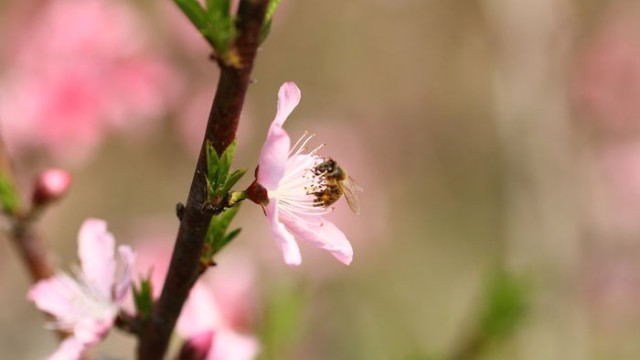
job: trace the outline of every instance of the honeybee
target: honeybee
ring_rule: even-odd
[[[317,176],[322,177],[325,187],[312,193],[316,196],[316,206],[328,207],[340,199],[343,194],[352,211],[356,214],[360,214],[360,206],[357,192],[362,192],[363,188],[356,184],[336,162],[336,161],[330,158],[326,158],[323,162],[315,166],[311,171]]]

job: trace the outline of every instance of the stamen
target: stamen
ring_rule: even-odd
[[[302,151],[303,151],[307,144],[315,135],[316,134],[309,134],[307,130],[304,133],[296,142],[291,148],[289,152],[289,157],[291,157],[298,154]]]
[[[309,154],[317,155],[317,154],[321,148],[325,146],[326,144],[327,143],[323,143],[321,144],[310,152]]]

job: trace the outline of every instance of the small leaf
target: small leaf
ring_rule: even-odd
[[[207,26],[207,14],[205,10],[200,3],[196,0],[173,0],[176,4],[188,18],[197,29],[202,32]]]
[[[217,185],[218,183],[219,188],[223,188],[225,185],[229,171],[235,154],[236,146],[235,140],[227,147],[220,158],[220,170],[218,174]],[[221,192],[221,196],[227,193],[225,192]]]
[[[206,1],[207,9],[209,12],[216,12],[225,14],[229,14],[230,10],[230,0],[208,0]]]
[[[281,0],[270,0],[268,5],[267,8],[265,16],[265,24],[267,21],[271,21],[276,10],[279,5]]]
[[[263,25],[260,32],[260,43],[263,43],[266,39],[270,31],[274,14],[281,0],[270,0],[267,8]]]
[[[0,204],[4,212],[10,214],[14,214],[18,209],[20,205],[20,198],[16,188],[10,178],[4,174],[0,174]]]
[[[220,159],[216,151],[213,147],[210,141],[207,141],[206,146],[207,170],[207,177],[214,187],[216,184],[215,180],[220,167]]]
[[[202,32],[212,45],[219,57],[224,58],[228,50],[229,46],[235,37],[235,26],[230,15],[228,13],[224,14],[219,12],[213,12],[209,11],[207,15],[207,27]]]
[[[222,238],[221,240],[214,243],[212,248],[212,252],[211,256],[215,255],[216,254],[223,248],[227,245],[241,232],[241,228],[237,228],[232,231]]]
[[[212,219],[206,236],[215,239],[222,239],[228,228],[231,222],[239,210],[240,206],[239,205],[233,207],[226,210],[222,213],[217,216],[212,217]]]
[[[143,320],[149,319],[152,313],[153,307],[153,290],[149,275],[147,278],[141,279],[139,287],[132,286],[134,301],[136,309],[138,316]]]
[[[216,216],[212,217],[207,233],[205,250],[202,256],[205,261],[209,261],[211,257],[221,250],[239,234],[240,229],[236,229],[227,234],[227,230],[231,222],[239,210],[239,204],[226,210],[222,213]]]
[[[227,167],[227,171],[230,167],[232,162],[235,155],[236,147],[236,143],[234,140],[224,151],[221,157],[221,162]]]
[[[246,170],[236,170],[228,176],[224,185],[224,187],[222,190],[222,194],[228,194],[231,189],[240,179],[246,172]]]

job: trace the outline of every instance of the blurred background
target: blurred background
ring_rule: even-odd
[[[640,4],[630,1],[541,0],[537,1],[357,0],[283,1],[276,14],[271,34],[259,52],[238,135],[236,167],[250,169],[239,185],[247,187],[275,109],[277,89],[284,81],[295,81],[302,91],[302,102],[285,125],[294,140],[306,130],[315,133],[323,155],[334,157],[365,190],[359,217],[341,203],[331,217],[350,238],[356,253],[349,268],[301,240],[304,264],[294,269],[283,264],[260,207],[245,203],[234,223],[244,231],[217,257],[218,267],[210,270],[221,297],[236,285],[242,314],[229,321],[239,333],[255,336],[261,345],[260,359],[403,359],[638,359],[640,351],[640,145]],[[131,244],[159,269],[177,232],[174,204],[185,201],[218,75],[207,46],[170,1],[62,0],[0,1],[0,129],[26,197],[36,173],[53,166],[70,170],[74,182],[68,195],[44,214],[37,228],[60,269],[69,270],[76,262],[77,230],[86,217],[104,218],[120,244]],[[0,241],[0,350],[10,359],[40,359],[56,348],[56,338],[43,327],[43,317],[25,297],[31,282],[10,241]],[[134,340],[115,330],[94,353],[98,359],[132,359]]]

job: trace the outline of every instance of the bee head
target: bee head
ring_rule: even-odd
[[[319,173],[329,174],[333,173],[335,170],[337,165],[335,161],[330,158],[328,158],[316,166],[315,169],[316,173],[321,174]]]
[[[336,180],[343,180],[346,176],[343,170],[334,160],[330,158],[326,158],[323,162],[319,164],[313,169],[313,173],[317,175],[323,175],[327,178],[330,178]]]

